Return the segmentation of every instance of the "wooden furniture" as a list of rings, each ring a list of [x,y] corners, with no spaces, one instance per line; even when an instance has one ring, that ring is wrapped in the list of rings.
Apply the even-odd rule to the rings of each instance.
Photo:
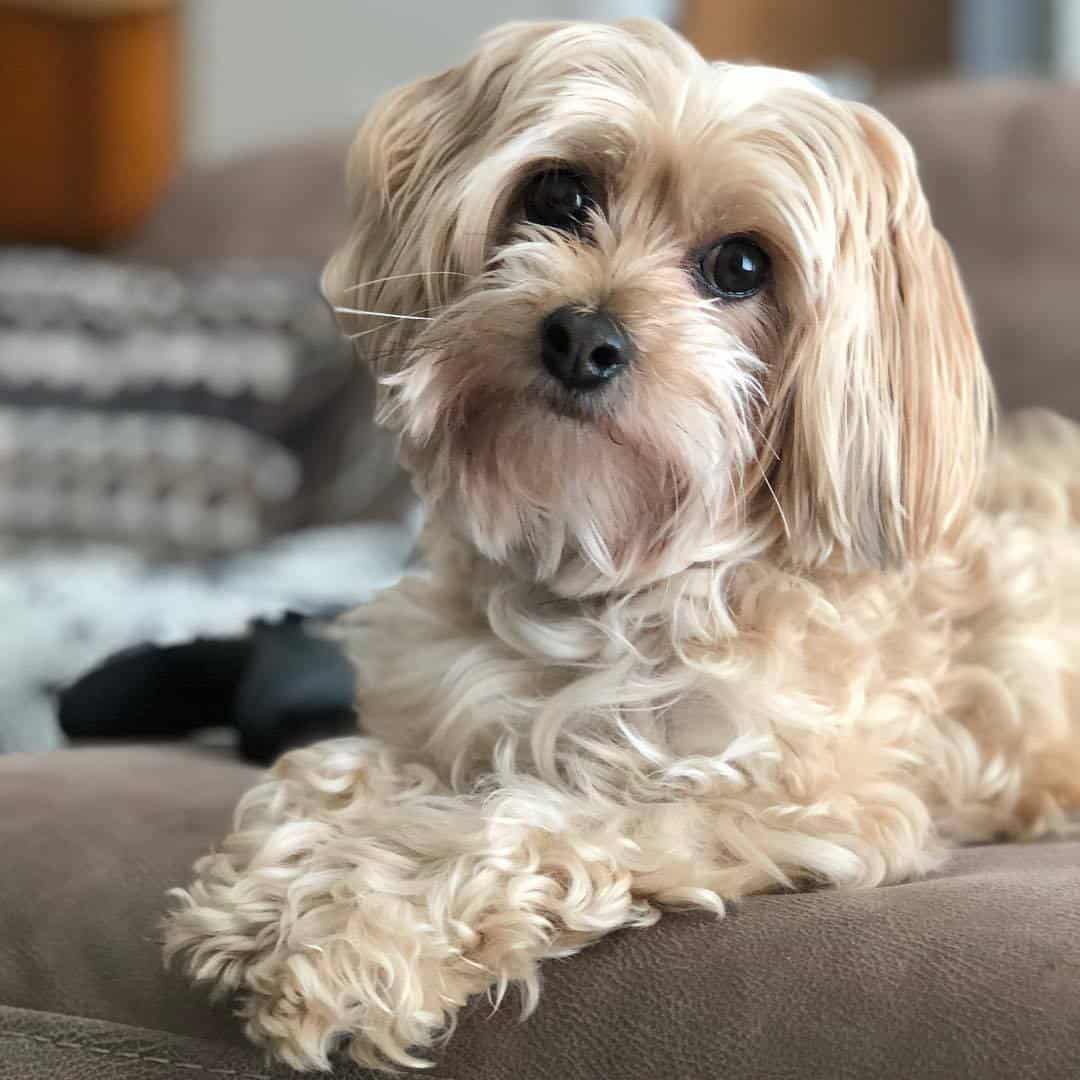
[[[950,0],[684,0],[682,28],[693,43],[710,59],[752,60],[790,68],[819,71],[838,66],[854,65],[865,68],[878,80],[889,80],[904,75],[945,68],[950,58]]]
[[[91,248],[107,246],[124,238],[141,222],[168,182],[178,155],[179,127],[180,29],[176,5],[168,0],[0,0],[0,152],[4,163],[0,175],[0,243],[25,242],[62,244]]]

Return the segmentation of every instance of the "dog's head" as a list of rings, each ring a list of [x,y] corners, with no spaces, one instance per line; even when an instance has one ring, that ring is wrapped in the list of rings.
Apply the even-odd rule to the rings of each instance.
[[[404,458],[432,512],[483,553],[574,592],[634,586],[699,561],[739,559],[766,545],[780,545],[793,563],[891,564],[931,549],[962,518],[978,479],[992,396],[952,257],[931,221],[908,143],[872,109],[834,99],[806,77],[771,69],[706,63],[678,36],[655,22],[614,25],[511,24],[490,34],[464,66],[392,93],[368,117],[349,156],[354,232],[325,271],[325,291],[381,384],[381,419],[401,434]]]

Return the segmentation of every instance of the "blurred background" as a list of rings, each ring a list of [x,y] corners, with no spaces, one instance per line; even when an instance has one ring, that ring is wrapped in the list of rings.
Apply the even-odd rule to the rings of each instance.
[[[795,68],[824,71],[866,80],[894,80],[920,73],[953,71],[969,75],[1040,72],[1068,75],[1080,66],[1080,1],[1072,0],[740,0],[460,0],[450,5],[419,0],[319,0],[317,21],[306,6],[285,0],[193,0],[186,10],[185,149],[195,159],[210,159],[319,128],[348,127],[382,89],[447,65],[448,58],[463,54],[486,27],[510,18],[582,18],[603,20],[641,14],[661,18],[680,26],[703,52],[718,58],[747,57]]]
[[[185,150],[196,159],[209,159],[320,128],[348,127],[382,89],[446,65],[450,57],[462,55],[485,28],[510,18],[581,18],[602,20],[641,14],[662,18],[680,27],[703,52],[716,58],[755,58],[782,66],[827,72],[867,82],[892,81],[930,72],[987,75],[1026,73],[1074,74],[1080,64],[1080,1],[1068,0],[461,0],[449,5],[418,0],[318,0],[316,21],[308,6],[285,0],[192,0],[186,11]]]
[[[1080,317],[1080,0],[279,0],[0,0],[0,750],[58,745],[57,691],[114,650],[144,641],[177,642],[198,634],[237,634],[256,616],[333,612],[395,579],[412,552],[419,515],[389,445],[370,423],[370,385],[339,340],[317,290],[318,268],[344,230],[342,164],[350,133],[377,94],[459,60],[483,30],[507,18],[613,18],[645,14],[668,20],[712,58],[751,59],[810,71],[885,110],[914,140],[937,221],[957,250],[1000,390],[1009,404],[1049,403],[1080,415],[1076,354]]]
[[[466,52],[481,31],[511,18],[612,18],[649,14],[678,26],[709,57],[753,59],[828,75],[846,92],[868,96],[883,86],[927,75],[969,77],[1033,74],[1066,78],[1080,73],[1080,0],[461,0],[449,5],[416,0],[320,0],[314,5],[288,0],[0,0],[0,80],[5,114],[0,238],[38,242],[60,238],[96,245],[120,239],[133,228],[179,170],[310,136],[350,130],[379,93],[399,83],[447,66]],[[94,204],[63,205],[65,174],[76,167],[100,186]]]

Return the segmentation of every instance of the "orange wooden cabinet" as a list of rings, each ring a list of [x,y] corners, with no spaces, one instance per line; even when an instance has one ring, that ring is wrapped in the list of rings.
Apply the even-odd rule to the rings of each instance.
[[[161,0],[0,0],[0,242],[55,243],[95,249],[119,241],[140,223],[168,182],[179,153],[180,25],[175,5]]]
[[[822,70],[838,65],[857,64],[882,79],[945,68],[950,58],[951,4],[946,0],[683,0],[682,30],[705,55],[712,59],[751,60],[802,70]]]

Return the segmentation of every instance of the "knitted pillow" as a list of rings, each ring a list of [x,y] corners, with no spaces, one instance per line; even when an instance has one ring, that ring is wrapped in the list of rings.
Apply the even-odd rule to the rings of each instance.
[[[237,265],[176,271],[105,260],[63,251],[0,249],[0,542],[113,541],[166,557],[222,554],[248,547],[278,532],[355,517],[395,475],[392,446],[371,424],[371,386],[338,334],[310,267]]]

